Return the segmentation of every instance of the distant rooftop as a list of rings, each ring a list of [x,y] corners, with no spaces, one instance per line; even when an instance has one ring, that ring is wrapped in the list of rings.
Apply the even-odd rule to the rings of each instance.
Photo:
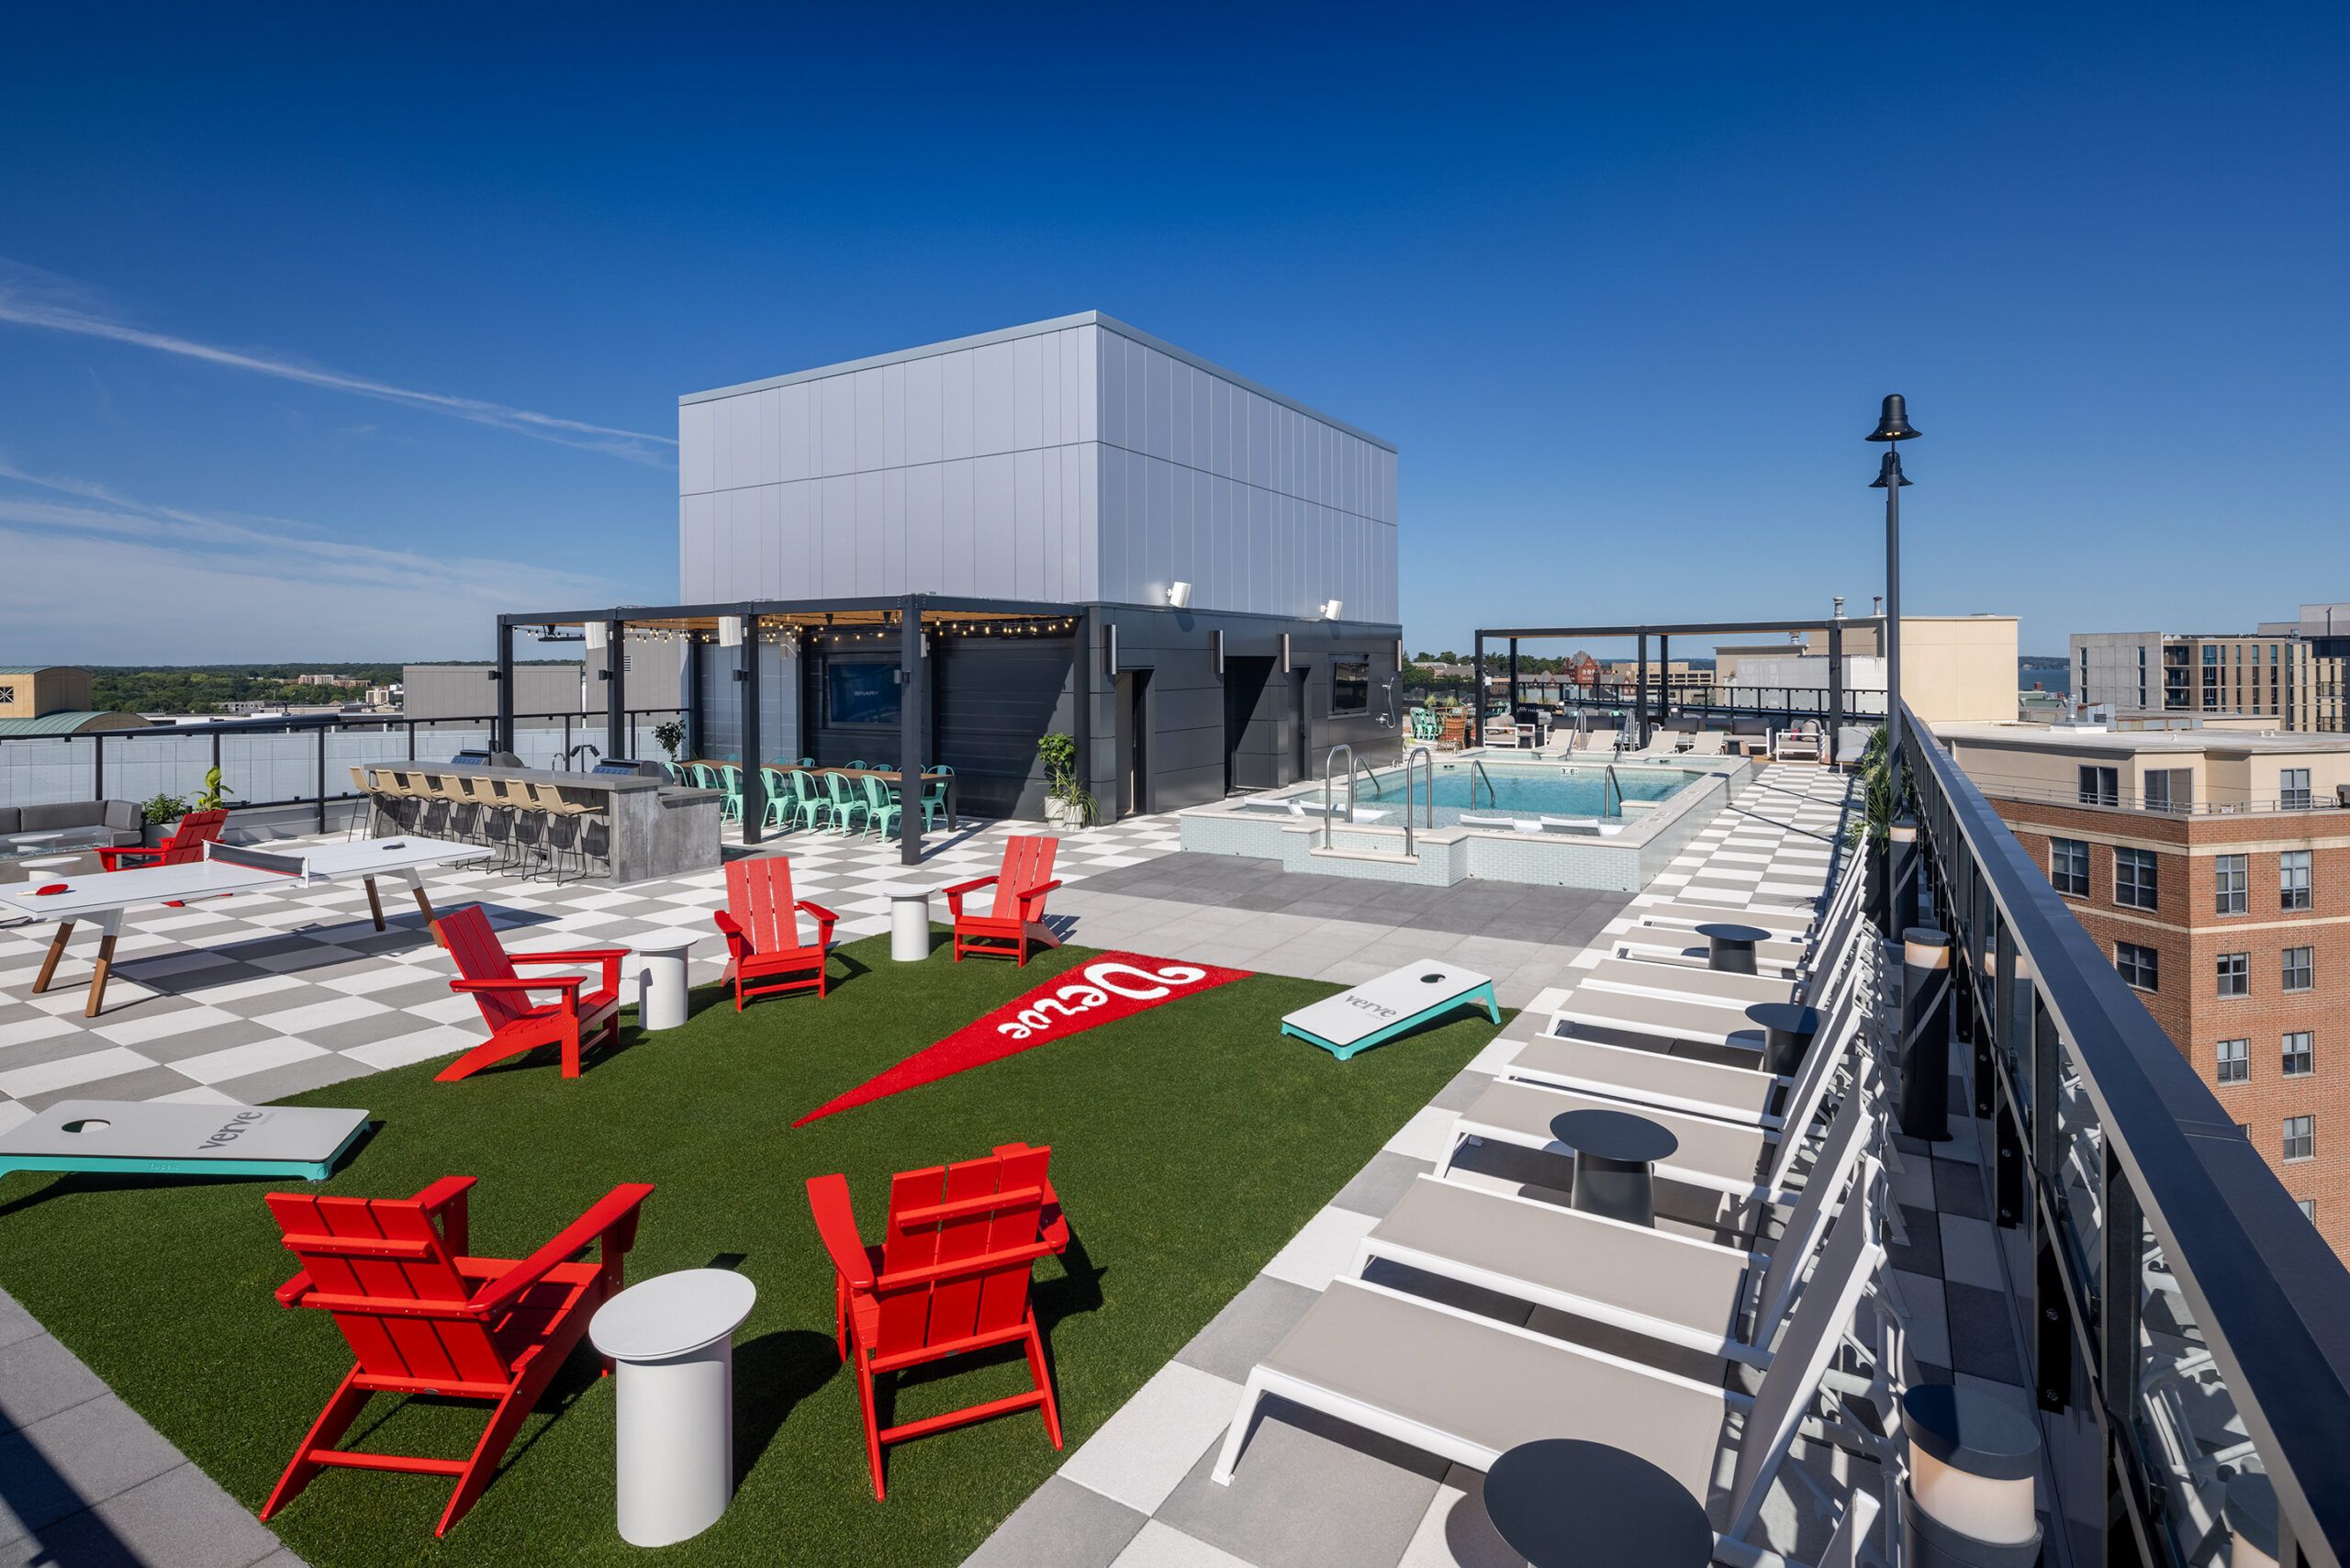
[[[2173,753],[2232,752],[2285,755],[2318,753],[2350,753],[2350,734],[2299,732],[2253,732],[2212,726],[2187,729],[2106,730],[2010,722],[1942,722],[1932,724],[1933,733],[1946,743],[1953,741],[2072,751],[2087,750],[2129,755],[2150,752]]]

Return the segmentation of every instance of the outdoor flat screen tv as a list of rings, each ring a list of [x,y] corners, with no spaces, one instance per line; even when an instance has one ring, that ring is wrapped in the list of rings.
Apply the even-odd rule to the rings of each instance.
[[[826,665],[828,722],[837,725],[897,726],[901,720],[901,689],[896,681],[896,663],[831,660]]]

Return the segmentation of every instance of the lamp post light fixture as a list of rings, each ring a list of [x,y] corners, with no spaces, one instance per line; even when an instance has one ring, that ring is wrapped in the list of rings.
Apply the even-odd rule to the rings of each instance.
[[[1888,753],[1897,780],[1900,734],[1900,563],[1898,489],[1912,483],[1904,476],[1896,443],[1921,434],[1907,420],[1905,399],[1899,393],[1884,397],[1878,427],[1863,439],[1886,443],[1878,476],[1870,486],[1886,490],[1886,592],[1884,645],[1886,658]]]

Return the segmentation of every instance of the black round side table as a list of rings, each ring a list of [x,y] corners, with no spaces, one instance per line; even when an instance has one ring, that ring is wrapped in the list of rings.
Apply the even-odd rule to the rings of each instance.
[[[1535,1568],[1703,1568],[1711,1559],[1715,1540],[1703,1507],[1677,1480],[1645,1459],[1603,1444],[1569,1439],[1543,1439],[1506,1450],[1486,1474],[1483,1495],[1489,1518],[1505,1542]]]
[[[1757,973],[1756,945],[1769,938],[1771,933],[1753,926],[1726,922],[1699,924],[1695,931],[1708,940],[1708,968],[1716,971],[1753,975]]]
[[[1553,1137],[1574,1150],[1574,1169],[1571,1205],[1575,1210],[1654,1227],[1653,1163],[1673,1154],[1678,1148],[1677,1137],[1659,1124],[1631,1113],[1600,1109],[1581,1109],[1560,1114],[1550,1124]]]
[[[1799,1070],[1821,1023],[1818,1010],[1794,1002],[1766,1002],[1751,1005],[1745,1010],[1747,1017],[1763,1029],[1765,1037],[1764,1070],[1782,1076],[1792,1076]]]

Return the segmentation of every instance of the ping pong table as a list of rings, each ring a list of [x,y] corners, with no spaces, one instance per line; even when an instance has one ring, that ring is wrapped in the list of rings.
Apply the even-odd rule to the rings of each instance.
[[[436,917],[421,881],[423,869],[486,857],[491,852],[478,845],[409,836],[282,849],[207,843],[202,860],[74,876],[61,881],[24,882],[0,887],[0,905],[33,918],[59,923],[31,990],[35,994],[47,990],[77,923],[90,920],[101,934],[84,1016],[98,1016],[126,912],[135,907],[188,902],[288,887],[305,888],[356,879],[364,879],[375,930],[386,929],[376,878],[397,876],[405,879],[428,923]]]

